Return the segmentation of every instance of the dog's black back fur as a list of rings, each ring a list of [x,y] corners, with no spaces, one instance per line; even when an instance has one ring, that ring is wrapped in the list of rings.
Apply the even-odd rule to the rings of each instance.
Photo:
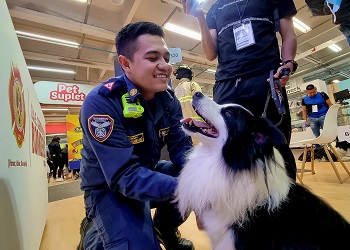
[[[348,222],[336,211],[325,202],[300,185],[297,184],[291,188],[288,197],[288,201],[282,203],[280,209],[274,212],[269,214],[265,208],[260,208],[243,227],[233,226],[237,241],[236,242],[237,250],[265,250],[309,249],[328,250],[345,249],[349,246],[350,226]]]

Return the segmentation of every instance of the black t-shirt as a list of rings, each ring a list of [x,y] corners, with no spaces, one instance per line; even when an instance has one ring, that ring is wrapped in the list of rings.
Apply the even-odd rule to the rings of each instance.
[[[217,33],[217,39],[218,67],[215,80],[219,81],[247,75],[256,75],[277,68],[280,62],[280,55],[278,43],[275,32],[274,15],[274,9],[273,0],[218,0],[212,6],[207,14],[206,19],[209,29],[216,29]],[[240,26],[241,20],[251,22],[254,34],[255,44],[237,51],[233,31],[233,27]],[[292,0],[280,0],[278,3],[279,19],[289,16],[294,16],[296,13],[296,9]]]

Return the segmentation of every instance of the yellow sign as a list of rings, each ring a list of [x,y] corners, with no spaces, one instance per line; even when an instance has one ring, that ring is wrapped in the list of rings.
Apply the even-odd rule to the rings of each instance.
[[[68,157],[69,161],[81,160],[81,156],[80,152],[82,148],[82,130],[79,121],[79,116],[77,115],[67,115],[66,120],[67,133],[68,149]]]

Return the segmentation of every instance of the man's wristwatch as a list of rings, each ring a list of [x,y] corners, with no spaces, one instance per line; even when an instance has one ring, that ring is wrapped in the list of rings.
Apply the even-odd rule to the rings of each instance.
[[[294,60],[286,60],[282,62],[282,66],[287,64],[288,63],[292,63],[293,65],[293,69],[291,73],[292,74],[294,74],[298,67],[298,63]]]

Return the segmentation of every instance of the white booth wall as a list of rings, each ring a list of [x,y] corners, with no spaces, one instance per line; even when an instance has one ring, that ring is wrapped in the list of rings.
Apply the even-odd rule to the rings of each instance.
[[[0,250],[39,250],[41,239],[47,218],[48,200],[48,192],[45,141],[45,120],[32,82],[15,31],[5,0],[0,0],[0,35],[1,39],[0,46],[0,109],[1,119],[0,142],[0,244]]]

